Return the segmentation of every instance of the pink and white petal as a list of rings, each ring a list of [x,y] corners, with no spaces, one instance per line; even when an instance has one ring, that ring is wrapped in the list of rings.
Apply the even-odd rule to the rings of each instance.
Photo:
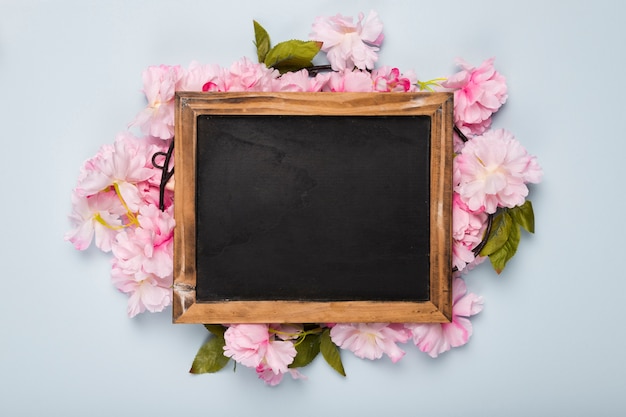
[[[282,381],[284,374],[282,373],[276,373],[269,367],[262,365],[264,364],[260,364],[256,367],[256,371],[258,378],[263,380],[267,385],[274,386],[278,385]]]
[[[443,333],[443,336],[447,343],[452,347],[458,347],[467,343],[472,333],[472,325],[469,319],[462,317],[455,317],[452,323],[446,323],[441,325]]]
[[[470,293],[465,295],[456,302],[453,307],[453,313],[458,316],[470,317],[482,311],[483,307],[483,297],[477,295],[473,293]]]
[[[293,343],[290,341],[273,340],[268,344],[264,359],[264,360],[274,373],[285,373],[288,369],[288,365],[292,363],[297,353]]]
[[[117,184],[120,194],[122,198],[131,212],[137,212],[142,201],[142,197],[136,185],[125,181],[119,181]]]
[[[416,324],[411,327],[413,335],[413,340],[415,344],[421,351],[426,353],[433,358],[435,358],[440,354],[449,350],[450,346],[444,336],[442,325],[438,324]]]
[[[81,250],[87,249],[90,245],[95,233],[93,221],[91,219],[85,220],[80,219],[83,221],[78,222],[75,228],[65,234],[64,239],[72,243],[76,249]]]

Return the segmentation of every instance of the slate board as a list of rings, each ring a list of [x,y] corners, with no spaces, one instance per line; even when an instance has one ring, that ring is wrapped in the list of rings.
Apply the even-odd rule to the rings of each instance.
[[[429,298],[430,217],[429,213],[430,145],[431,118],[426,116],[351,116],[201,115],[197,119],[196,222],[197,277],[196,298],[198,302],[233,300],[296,300],[319,301],[363,300],[378,301],[423,301]]]

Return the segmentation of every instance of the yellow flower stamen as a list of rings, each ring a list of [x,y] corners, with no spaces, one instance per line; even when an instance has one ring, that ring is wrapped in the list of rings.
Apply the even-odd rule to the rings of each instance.
[[[440,82],[446,81],[446,78],[436,78],[426,81],[420,81],[418,80],[415,85],[419,88],[420,91],[424,91],[424,90],[432,92],[434,91],[432,87],[441,87]]]
[[[122,196],[119,188],[119,184],[116,182],[114,182],[113,185],[115,191],[118,198],[123,206],[127,212],[127,217],[129,221],[129,224],[124,227],[128,227],[130,225],[134,225],[138,227],[140,226],[140,224],[136,216],[136,214],[131,211]]]
[[[122,225],[114,226],[109,224],[104,220],[100,214],[101,213],[97,213],[93,218],[94,220],[109,229],[114,230],[120,230],[124,228],[126,226]]]

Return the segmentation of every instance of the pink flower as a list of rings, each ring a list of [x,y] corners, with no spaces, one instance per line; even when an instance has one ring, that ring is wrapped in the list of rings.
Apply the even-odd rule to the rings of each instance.
[[[72,196],[73,209],[70,219],[74,229],[66,234],[65,238],[74,244],[77,249],[87,249],[95,235],[96,246],[106,252],[110,251],[117,234],[121,229],[135,223],[134,216],[140,205],[154,192],[151,188],[150,183],[157,185],[160,180],[160,172],[151,165],[151,155],[161,148],[147,139],[139,140],[126,132],[118,135],[114,144],[103,146],[95,156],[86,161],[81,169],[77,185]]]
[[[479,123],[473,124],[463,124],[458,126],[461,131],[465,136],[469,138],[478,135],[482,134],[490,128],[493,120],[489,118]]]
[[[431,357],[435,358],[440,354],[449,350],[453,347],[461,346],[467,343],[472,333],[472,326],[470,320],[466,318],[481,312],[483,302],[482,298],[472,293],[466,294],[467,291],[465,283],[457,274],[454,279],[453,286],[453,315],[451,323],[433,324],[405,324],[406,327],[412,331],[414,344],[423,352],[428,353]]]
[[[453,264],[458,271],[462,271],[466,265],[474,261],[475,257],[473,249],[482,241],[486,226],[488,215],[483,212],[475,213],[470,211],[468,207],[462,202],[458,193],[453,193],[453,248],[452,252]]]
[[[370,11],[369,15],[364,19],[364,13],[359,14],[358,22],[354,25],[352,17],[345,17],[339,14],[333,17],[320,16],[316,18],[313,24],[313,32],[309,35],[310,39],[323,42],[322,51],[326,52],[328,59],[334,71],[350,70],[355,67],[359,69],[372,69],[378,58],[377,53],[384,37],[382,32],[383,26],[376,12]]]
[[[131,122],[130,126],[138,125],[144,134],[164,139],[171,139],[174,134],[174,94],[183,75],[183,69],[179,66],[171,66],[161,65],[148,67],[142,74],[145,94],[148,102],[148,106],[136,116],[135,120]]]
[[[159,312],[172,303],[172,283],[171,279],[162,279],[151,274],[143,272],[138,272],[130,274],[124,270],[114,266],[112,270],[112,281],[116,288],[122,292],[129,294],[128,305],[127,309],[129,317],[132,317],[147,310],[151,312]]]
[[[257,368],[262,364],[264,370],[269,369],[276,375],[284,373],[288,371],[288,365],[292,363],[296,353],[295,347],[291,341],[276,340],[273,334],[270,334],[268,324],[236,324],[229,327],[224,334],[225,342],[224,351],[224,355],[231,358],[247,367]]]
[[[314,77],[310,77],[308,72],[305,68],[296,72],[287,72],[277,79],[275,84],[274,91],[287,92],[320,92],[325,85],[330,77],[330,73],[319,73]]]
[[[224,346],[224,354],[245,366],[256,368],[261,362],[265,356],[269,339],[268,324],[234,324],[228,328],[224,334],[224,339],[226,343]]]
[[[386,66],[381,68],[380,68],[373,71],[371,77],[373,81],[374,91],[381,92],[404,92],[413,91],[415,88],[416,77],[411,73],[404,76],[401,75],[399,69]]]
[[[136,228],[127,228],[117,234],[112,250],[115,257],[114,263],[117,268],[130,275],[137,274],[152,274],[159,278],[168,280],[171,286],[173,267],[173,238],[174,220],[170,211],[161,212],[155,205],[141,206],[137,219],[140,226]]]
[[[494,58],[484,61],[477,69],[460,58],[456,62],[461,66],[462,70],[449,78],[442,85],[447,88],[455,89],[454,94],[454,112],[455,122],[459,127],[477,125],[469,129],[476,134],[480,134],[481,124],[490,118],[505,102],[507,98],[507,88],[505,78],[496,71],[493,66]]]
[[[138,214],[139,227],[128,227],[117,233],[115,241],[112,246],[114,257],[111,277],[114,285],[121,291],[130,295],[128,302],[128,313],[130,317],[145,311],[158,312],[171,304],[172,298],[173,271],[172,244],[174,221],[171,214],[171,210],[162,212],[152,205],[141,207]]]
[[[117,136],[112,150],[104,152],[100,157],[90,160],[89,167],[84,173],[76,188],[78,195],[85,196],[94,195],[110,187],[114,187],[131,212],[136,212],[142,201],[142,197],[136,184],[150,179],[155,173],[150,161],[155,148],[149,145],[145,141],[139,140],[126,131]]]
[[[268,325],[264,324],[236,324],[229,327],[224,334],[225,342],[224,351],[224,355],[231,358],[245,366],[256,368],[261,362],[265,355],[269,338]]]
[[[88,197],[80,196],[75,192],[72,193],[72,212],[69,218],[73,227],[73,229],[65,234],[64,239],[69,241],[79,250],[84,250],[88,248],[95,236],[95,245],[101,250],[105,252],[109,252],[118,230],[123,227],[122,217],[126,212],[114,190],[100,193]]]
[[[347,70],[342,72],[332,72],[327,84],[323,87],[323,91],[332,92],[369,92],[373,91],[373,86],[371,74],[365,71],[360,71],[358,70],[352,71]]]
[[[259,378],[263,380],[267,385],[274,386],[278,385],[282,380],[285,373],[289,373],[293,379],[305,379],[307,378],[298,371],[299,370],[293,369],[289,369],[285,372],[275,373],[272,369],[262,364],[256,367],[256,372]]]
[[[513,207],[523,204],[528,193],[527,182],[537,183],[541,180],[542,172],[534,156],[530,156],[527,152],[511,133],[502,129],[487,132],[468,141],[463,148],[461,154],[454,159],[455,168],[458,172],[460,178],[454,189],[459,194],[462,201],[468,206],[469,210],[474,212],[483,210],[488,213],[494,213],[498,207]]]
[[[185,71],[180,80],[177,90],[182,91],[202,91],[205,84],[212,83],[217,86],[221,86],[223,92],[223,70],[219,65],[215,64],[202,65],[195,61],[191,61],[189,68]]]
[[[405,343],[410,337],[410,333],[400,324],[378,323],[339,323],[331,328],[330,335],[333,342],[342,348],[350,350],[358,357],[372,360],[381,358],[384,352],[395,363],[403,357],[405,353],[395,343]]]
[[[172,275],[173,271],[173,235],[175,222],[172,213],[172,209],[164,211],[159,210],[157,206],[153,205],[146,205],[141,208],[137,217],[140,227],[135,229],[135,242],[142,242],[144,246],[143,252],[145,256],[142,266],[143,270],[162,278]]]
[[[277,70],[268,68],[263,64],[253,62],[244,57],[241,60],[234,62],[224,76],[224,91],[230,91],[234,92],[245,91],[272,91],[274,83],[280,74]],[[217,84],[211,87],[208,91],[218,91],[221,86]]]
[[[265,355],[261,363],[269,368],[276,374],[284,373],[288,371],[288,365],[292,363],[297,353],[292,341],[284,341],[271,338],[269,341]]]

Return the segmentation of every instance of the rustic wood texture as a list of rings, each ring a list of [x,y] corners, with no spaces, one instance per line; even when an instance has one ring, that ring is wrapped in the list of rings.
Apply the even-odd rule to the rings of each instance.
[[[176,184],[175,189],[174,279],[173,321],[177,323],[291,323],[322,322],[450,322],[452,312],[451,282],[452,162],[452,117],[453,109],[452,94],[447,93],[214,93],[176,92],[175,149]],[[196,118],[201,115],[321,115],[346,116],[423,115],[431,117],[430,250],[430,300],[426,302],[376,302],[362,301],[318,302],[296,301],[246,301],[196,302],[196,219]]]

